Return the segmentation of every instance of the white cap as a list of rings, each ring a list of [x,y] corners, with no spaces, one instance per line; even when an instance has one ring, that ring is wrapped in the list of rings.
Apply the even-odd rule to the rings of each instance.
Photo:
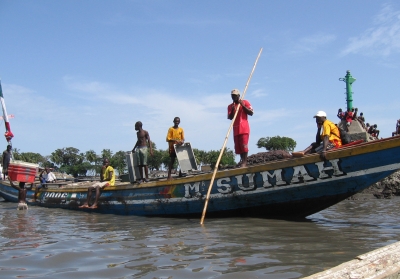
[[[314,117],[312,118],[321,117],[327,117],[327,114],[323,111],[318,111]]]
[[[240,93],[238,89],[234,89],[231,91],[231,95],[240,95]]]

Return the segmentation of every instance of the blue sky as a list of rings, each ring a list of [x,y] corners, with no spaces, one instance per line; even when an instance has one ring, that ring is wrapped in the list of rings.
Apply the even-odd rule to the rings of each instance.
[[[188,141],[196,148],[204,150],[219,150],[222,146],[230,124],[225,107],[231,103],[230,92],[233,87],[243,91],[259,50],[264,48],[244,98],[253,105],[254,114],[251,118],[250,154],[266,151],[256,147],[257,140],[262,137],[279,135],[293,138],[297,143],[296,150],[302,150],[315,139],[316,128],[313,116],[318,110],[326,111],[330,120],[337,122],[337,109],[346,107],[344,77],[348,69],[357,80],[353,84],[354,106],[364,113],[367,122],[378,125],[382,137],[390,137],[399,118],[400,64],[400,5],[399,1],[359,0],[318,1],[314,0],[294,1],[174,1],[107,1],[0,0],[0,77],[8,113],[16,115],[10,122],[14,135],[13,146],[24,152],[36,152],[47,156],[57,148],[76,147],[83,152],[93,149],[98,153],[104,149],[131,151],[136,141],[134,123],[140,120],[159,149],[167,149],[165,137],[174,117],[179,116]],[[233,149],[232,133],[226,147]]]

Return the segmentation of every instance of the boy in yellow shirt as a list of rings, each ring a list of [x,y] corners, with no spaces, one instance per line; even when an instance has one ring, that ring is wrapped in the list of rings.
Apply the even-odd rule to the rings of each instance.
[[[181,145],[184,143],[184,132],[183,128],[179,127],[180,122],[180,118],[179,117],[175,117],[173,121],[174,125],[174,126],[169,128],[166,138],[166,140],[169,144],[169,155],[171,159],[169,164],[168,175],[168,180],[171,180],[171,173],[174,163],[175,163],[176,155],[174,147],[174,144]]]
[[[101,194],[101,189],[103,189],[108,186],[114,186],[115,182],[115,173],[113,168],[110,164],[109,159],[105,158],[104,158],[103,162],[103,166],[100,175],[100,182],[97,182],[93,184],[94,185],[88,187],[87,195],[87,199],[85,203],[83,205],[79,206],[79,208],[83,208],[96,209],[98,206],[98,200]],[[94,203],[90,206],[89,204],[91,200],[92,192],[93,191],[95,191],[95,199]]]

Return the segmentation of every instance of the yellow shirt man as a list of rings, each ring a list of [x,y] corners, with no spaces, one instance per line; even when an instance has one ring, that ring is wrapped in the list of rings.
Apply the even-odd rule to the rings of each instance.
[[[324,137],[327,136],[329,137],[329,141],[335,145],[336,147],[341,146],[342,146],[342,143],[340,137],[340,133],[338,128],[334,123],[329,120],[326,119],[323,123],[322,128],[321,139],[322,141]]]
[[[174,145],[175,143],[180,141],[184,141],[184,130],[180,127],[176,128],[172,127],[170,127],[167,134],[166,139],[166,140],[169,144],[169,150],[171,155],[171,153],[175,153],[174,149]]]

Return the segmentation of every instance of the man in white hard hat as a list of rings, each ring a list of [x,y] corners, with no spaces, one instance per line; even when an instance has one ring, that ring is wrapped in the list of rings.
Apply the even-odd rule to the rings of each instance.
[[[323,111],[318,111],[314,116],[316,119],[318,129],[316,137],[316,141],[313,145],[315,152],[321,152],[321,159],[326,160],[326,151],[335,147],[341,146],[342,144],[340,136],[340,132],[338,128],[334,123],[327,119],[327,114]]]
[[[316,136],[316,141],[313,143],[302,152],[293,152],[292,155],[296,157],[311,153],[321,153],[320,156],[322,160],[326,160],[326,151],[332,149],[332,148],[341,146],[342,144],[340,136],[340,132],[337,126],[332,122],[326,118],[327,114],[323,111],[319,111],[313,116],[316,118],[317,128],[318,128]]]

